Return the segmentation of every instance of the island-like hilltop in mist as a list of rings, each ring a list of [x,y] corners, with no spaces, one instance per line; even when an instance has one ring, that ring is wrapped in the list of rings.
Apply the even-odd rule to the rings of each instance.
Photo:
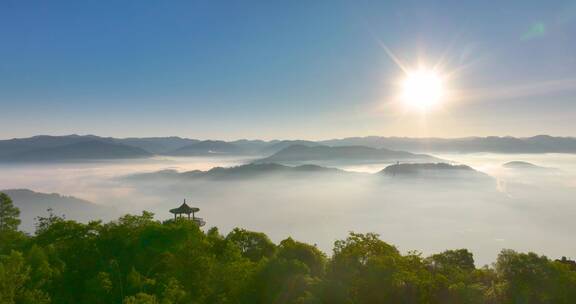
[[[39,136],[4,140],[0,140],[0,161],[5,162],[68,161],[81,160],[124,159],[143,158],[161,155],[182,157],[187,156],[238,156],[243,155],[262,156],[264,162],[293,162],[343,160],[355,161],[362,160],[412,161],[433,160],[431,156],[416,153],[469,153],[482,152],[505,153],[576,153],[576,138],[568,137],[556,137],[545,135],[524,138],[508,137],[474,137],[447,139],[437,138],[373,137],[357,137],[317,141],[297,140],[239,140],[233,141],[203,140],[173,137],[123,138],[102,137],[91,135],[69,135],[67,136]]]

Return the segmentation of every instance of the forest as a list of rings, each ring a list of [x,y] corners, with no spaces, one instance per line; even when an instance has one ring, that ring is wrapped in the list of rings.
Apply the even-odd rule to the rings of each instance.
[[[315,246],[289,238],[275,244],[263,233],[237,228],[224,235],[214,227],[203,231],[192,221],[184,219],[157,221],[152,213],[144,211],[139,215],[125,215],[111,222],[94,221],[87,223],[76,222],[50,212],[36,218],[35,232],[31,235],[18,230],[20,213],[6,194],[0,193],[0,304],[21,303],[299,303],[476,303],[568,304],[576,302],[576,262],[564,257],[555,259],[533,253],[524,253],[503,249],[491,266],[477,267],[471,252],[466,249],[449,250],[428,256],[416,251],[404,253],[372,233],[350,233],[346,239],[336,241],[330,254],[322,252]]]

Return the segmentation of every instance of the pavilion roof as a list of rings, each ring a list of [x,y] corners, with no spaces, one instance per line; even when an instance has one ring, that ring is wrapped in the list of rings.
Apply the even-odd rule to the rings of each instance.
[[[170,210],[171,213],[176,214],[189,214],[194,212],[198,212],[200,209],[195,207],[191,207],[186,204],[186,202],[184,202],[180,207],[176,208]]]

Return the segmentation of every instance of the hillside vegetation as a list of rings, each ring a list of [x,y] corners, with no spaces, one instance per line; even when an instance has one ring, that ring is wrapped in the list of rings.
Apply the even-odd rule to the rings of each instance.
[[[401,253],[396,247],[381,240],[374,234],[350,233],[346,239],[335,241],[333,251],[329,257],[314,246],[288,238],[275,245],[264,233],[235,229],[224,236],[214,227],[203,233],[191,220],[156,221],[151,213],[144,212],[140,215],[127,215],[108,223],[96,221],[84,224],[62,218],[51,214],[37,219],[35,235],[27,235],[18,231],[19,213],[6,194],[0,194],[0,303],[444,303],[567,303],[574,303],[576,299],[576,264],[568,259],[554,260],[532,253],[521,253],[504,249],[492,267],[477,268],[471,253],[465,249],[449,250],[426,257],[417,252]]]

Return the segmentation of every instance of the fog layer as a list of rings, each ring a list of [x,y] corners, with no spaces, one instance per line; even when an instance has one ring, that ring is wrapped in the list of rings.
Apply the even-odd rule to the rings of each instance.
[[[136,174],[171,169],[181,172],[193,170],[208,170],[216,166],[228,167],[248,162],[252,159],[216,158],[157,158],[148,160],[70,164],[0,166],[0,189],[25,188],[48,193],[55,192],[84,199],[109,208],[108,219],[127,212],[154,211],[159,219],[168,219],[171,215],[167,210],[178,206],[185,198],[201,210],[199,215],[207,221],[207,227],[217,226],[225,232],[237,226],[265,232],[277,241],[289,236],[318,245],[323,250],[328,251],[334,240],[343,238],[350,231],[379,233],[384,240],[397,245],[403,251],[418,249],[430,254],[450,248],[467,248],[473,251],[478,265],[494,262],[496,254],[503,248],[538,252],[553,257],[576,256],[576,247],[571,234],[576,225],[572,219],[576,211],[576,155],[525,155],[469,154],[465,155],[434,155],[440,158],[466,164],[493,177],[488,181],[480,182],[463,178],[436,180],[428,178],[401,179],[374,173],[383,169],[388,164],[374,164],[338,167],[356,173],[330,174],[267,175],[256,177],[226,180],[178,178],[156,178],[141,180],[126,177]],[[511,161],[526,161],[550,170],[503,168],[502,164]],[[22,217],[28,220],[39,214],[22,213]]]

